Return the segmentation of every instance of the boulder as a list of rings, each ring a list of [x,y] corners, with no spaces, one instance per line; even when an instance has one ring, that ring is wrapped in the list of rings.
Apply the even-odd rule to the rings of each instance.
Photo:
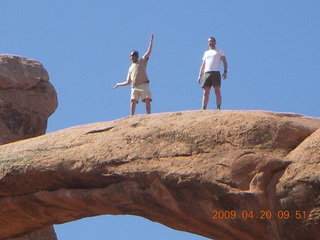
[[[308,239],[315,240],[320,238],[319,227],[320,222],[319,207],[319,135],[320,119],[295,114],[258,111],[189,111],[184,112],[143,115],[74,127],[34,138],[0,146],[1,155],[0,160],[0,238],[4,239],[21,235],[55,224],[59,224],[87,217],[105,214],[128,214],[141,216],[172,228],[197,234],[213,239],[264,240]]]
[[[43,66],[38,61],[17,56],[7,55],[0,55],[0,128],[1,132],[0,139],[0,144],[4,144],[22,139],[35,137],[44,134],[46,131],[48,118],[57,109],[57,95],[55,90],[49,81],[49,77],[47,72]]]
[[[33,88],[38,85],[39,82],[42,81],[49,82],[49,76],[47,72],[40,62],[20,56],[11,55],[5,54],[0,54],[0,90],[9,89],[22,89],[24,90]]]

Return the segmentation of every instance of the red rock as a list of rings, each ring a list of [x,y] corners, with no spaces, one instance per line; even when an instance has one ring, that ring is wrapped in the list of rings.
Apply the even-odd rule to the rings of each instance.
[[[0,145],[27,138],[30,138],[44,134],[46,130],[48,117],[54,112],[57,107],[57,97],[55,89],[49,82],[49,77],[47,71],[38,61],[18,56],[6,55],[1,54],[0,59]],[[23,237],[16,238],[11,240],[57,240],[56,235],[52,226],[28,234],[22,233]],[[9,220],[4,218],[0,224],[1,229],[4,223]]]
[[[0,238],[12,237],[52,225],[103,214],[128,214],[141,216],[179,230],[186,231],[216,239],[278,239],[319,239],[319,212],[318,208],[319,190],[319,135],[320,119],[298,115],[258,111],[191,111],[189,112],[142,115],[106,122],[75,127],[27,140],[1,146],[0,198]],[[286,220],[287,210],[290,214]]]
[[[46,132],[48,117],[54,112],[57,107],[57,95],[55,90],[49,81],[49,77],[46,70],[43,67],[38,61],[16,56],[6,55],[0,55],[0,127],[1,131],[0,140],[0,144],[3,144],[16,141],[22,139],[29,138],[41,135]]]

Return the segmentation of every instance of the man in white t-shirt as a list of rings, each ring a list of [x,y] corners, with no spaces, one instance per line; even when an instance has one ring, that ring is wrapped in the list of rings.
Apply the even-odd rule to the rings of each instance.
[[[210,49],[205,52],[202,59],[203,61],[199,71],[198,84],[204,74],[202,87],[204,90],[202,102],[202,108],[204,111],[207,107],[211,87],[212,85],[215,91],[217,108],[220,111],[222,100],[220,88],[221,88],[221,83],[220,64],[222,60],[224,68],[224,72],[222,75],[223,79],[227,79],[227,72],[228,66],[226,58],[222,49],[216,49],[216,40],[213,36],[208,39],[208,44]]]

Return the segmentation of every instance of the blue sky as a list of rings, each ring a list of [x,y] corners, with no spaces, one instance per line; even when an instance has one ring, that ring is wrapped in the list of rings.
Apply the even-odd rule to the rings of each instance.
[[[279,112],[291,112],[314,117],[320,117],[320,80],[320,69],[318,65],[320,54],[319,43],[320,1],[274,0],[267,1],[245,0],[241,1],[237,0],[220,1],[214,0],[137,0],[133,1],[105,0],[76,1],[66,0],[47,1],[41,0],[0,0],[1,23],[1,36],[0,40],[1,52],[32,58],[41,62],[49,73],[51,82],[57,90],[59,107],[49,120],[47,133],[82,124],[112,120],[129,116],[129,107],[130,87],[112,88],[118,82],[125,81],[130,62],[129,54],[134,48],[143,54],[147,49],[151,33],[155,34],[154,47],[148,66],[148,74],[151,81],[150,85],[153,96],[152,113],[192,110],[201,109],[202,90],[197,81],[198,73],[204,51],[208,49],[207,40],[210,35],[217,38],[217,47],[224,50],[229,66],[227,79],[222,82],[222,109],[231,110],[263,110]],[[59,240],[84,239],[124,239],[206,239],[191,234],[175,231],[139,217],[125,216],[99,216],[61,225],[55,227]],[[145,104],[139,103],[135,114],[145,114]],[[215,101],[212,93],[208,108],[215,109]]]

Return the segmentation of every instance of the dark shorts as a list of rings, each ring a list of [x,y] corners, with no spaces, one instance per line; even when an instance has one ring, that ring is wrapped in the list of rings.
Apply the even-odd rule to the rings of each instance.
[[[214,71],[212,72],[207,72],[204,74],[203,85],[202,83],[202,88],[206,87],[217,86],[221,87],[221,75],[219,71]]]

